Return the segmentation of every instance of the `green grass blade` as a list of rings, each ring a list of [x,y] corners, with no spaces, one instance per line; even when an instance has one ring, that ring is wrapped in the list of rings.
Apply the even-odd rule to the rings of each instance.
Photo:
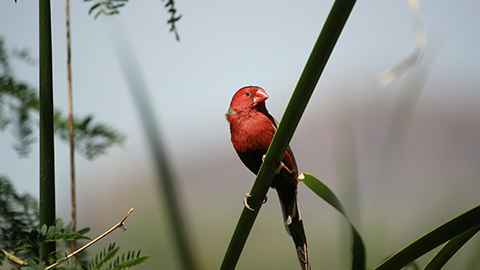
[[[428,263],[423,270],[434,270],[441,269],[456,252],[468,241],[480,230],[480,226],[477,226],[457,236],[451,240],[441,249],[439,251]]]
[[[480,205],[479,205],[449,221],[418,239],[406,247],[390,257],[375,268],[378,270],[385,270],[400,269],[404,266],[420,257],[436,247],[465,232],[470,230],[475,227],[480,225]]]
[[[155,111],[148,93],[148,89],[143,78],[140,67],[129,40],[123,37],[122,33],[115,33],[115,36],[112,35],[112,43],[124,74],[140,117],[141,122],[145,131],[154,161],[161,196],[164,200],[167,212],[167,219],[170,223],[175,242],[173,245],[177,250],[178,255],[183,268],[189,270],[200,268],[196,258],[196,253],[190,237],[188,233],[181,201],[175,178],[170,161],[171,159],[166,149],[160,126],[155,116]]]
[[[353,238],[352,249],[353,256],[352,261],[352,269],[357,270],[365,270],[365,248],[361,236],[349,217],[340,201],[337,197],[325,184],[315,177],[307,173],[303,173],[303,180],[302,181],[306,186],[321,198],[333,207],[338,211],[346,218],[349,223]],[[300,175],[299,179],[302,178]]]
[[[277,131],[274,137],[250,192],[249,205],[256,211],[251,211],[244,208],[240,217],[221,265],[221,269],[234,269],[238,261],[256,217],[259,211],[263,200],[274,177],[274,172],[283,156],[290,141],[300,120],[308,102],[323,71],[344,26],[356,1],[354,0],[336,0],[328,16],[323,28],[311,53],[282,118]]]

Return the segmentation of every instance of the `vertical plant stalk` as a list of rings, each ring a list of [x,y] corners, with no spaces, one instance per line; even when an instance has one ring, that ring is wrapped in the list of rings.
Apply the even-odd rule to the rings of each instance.
[[[75,151],[74,142],[74,135],[73,112],[73,103],[72,82],[71,59],[71,49],[70,26],[70,1],[66,0],[66,33],[67,55],[67,72],[68,94],[69,116],[69,129],[70,151],[71,185],[71,216],[74,223],[72,230],[72,232],[76,232],[77,224],[76,191],[75,163],[74,155]],[[75,240],[71,240],[71,248],[74,252],[77,248]]]
[[[39,85],[40,109],[39,116],[40,138],[40,201],[39,205],[40,209],[40,224],[53,225],[55,220],[55,185],[54,162],[54,137],[53,104],[53,87],[52,64],[51,18],[50,9],[50,0],[39,0],[39,64],[40,68],[39,79]],[[55,242],[45,242],[40,245],[40,259],[46,261],[50,253],[55,251]]]
[[[263,162],[250,193],[249,204],[256,211],[251,211],[244,208],[238,222],[220,269],[234,269],[238,261],[251,229],[258,214],[263,200],[274,177],[274,172],[281,160],[300,120],[308,102],[322,73],[355,3],[355,0],[336,0],[330,12],[303,71],[285,111],[278,128]]]
[[[128,39],[124,38],[125,34],[119,32],[118,28],[112,28],[112,43],[116,54],[138,111],[152,153],[161,195],[165,203],[167,212],[167,219],[170,223],[171,228],[173,232],[173,238],[178,254],[182,268],[186,270],[198,269],[198,265],[195,259],[193,247],[189,239],[184,219],[182,214],[181,201],[179,198],[179,193],[175,184],[175,179],[169,159],[168,154],[164,146],[161,132],[156,120],[154,111],[147,93],[147,87],[141,73],[137,59],[134,55],[132,47]]]

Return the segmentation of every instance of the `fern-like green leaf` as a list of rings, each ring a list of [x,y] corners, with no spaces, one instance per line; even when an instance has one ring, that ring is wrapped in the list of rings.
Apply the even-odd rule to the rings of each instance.
[[[120,270],[130,268],[132,267],[140,264],[147,260],[147,259],[151,257],[149,255],[146,255],[142,256],[130,259],[122,262],[117,265],[112,269],[116,270]]]
[[[95,270],[101,269],[101,267],[115,256],[120,249],[120,246],[119,246],[107,251],[109,252],[104,252],[104,253],[101,257],[101,258],[96,264],[93,268]]]
[[[79,240],[83,239],[88,240],[91,238],[84,235],[76,233],[71,233],[55,232],[51,233],[53,234],[49,234],[45,240],[47,242],[65,241]]]
[[[11,72],[7,50],[4,45],[3,39],[0,38],[0,130],[11,128],[16,140],[14,148],[21,157],[25,157],[30,151],[31,145],[35,142],[33,130],[34,126],[38,125],[39,103],[38,91],[34,88],[23,82],[18,81]],[[110,127],[104,124],[94,122],[92,116],[88,116],[83,118],[74,117],[74,137],[76,150],[88,158],[92,159],[105,152],[109,147],[123,143],[125,138],[122,134]],[[54,114],[55,133],[61,137],[64,141],[69,141],[69,124],[68,117],[57,110]]]
[[[72,221],[70,221],[67,225],[64,230],[65,233],[71,233],[73,229],[75,222],[73,219]]]
[[[84,235],[90,231],[90,228],[86,227],[87,228],[78,229],[76,233]]]
[[[94,270],[105,269],[126,269],[137,265],[142,263],[151,256],[140,256],[140,250],[136,251],[132,250],[117,256],[118,251],[120,250],[120,246],[116,247],[114,242],[106,248],[95,256],[95,257],[89,264],[88,269]]]

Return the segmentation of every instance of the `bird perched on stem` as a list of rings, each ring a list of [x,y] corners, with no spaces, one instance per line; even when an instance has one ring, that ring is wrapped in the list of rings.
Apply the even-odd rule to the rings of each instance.
[[[226,115],[227,119],[230,124],[231,140],[234,147],[238,155],[246,167],[255,174],[257,174],[276,131],[278,125],[274,118],[269,114],[264,103],[268,97],[264,89],[254,86],[246,86],[237,91],[233,97]],[[297,198],[297,165],[290,147],[288,147],[286,152],[273,180],[271,187],[277,191],[281,205],[283,215],[286,229],[293,239],[297,251],[297,255],[302,269],[310,269],[306,238]],[[248,205],[248,193],[244,201],[246,207],[253,211]]]

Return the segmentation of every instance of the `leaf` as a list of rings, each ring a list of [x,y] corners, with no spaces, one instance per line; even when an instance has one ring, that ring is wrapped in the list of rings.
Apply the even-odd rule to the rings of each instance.
[[[69,241],[76,240],[84,239],[88,240],[91,238],[77,233],[69,233],[55,232],[51,233],[53,234],[49,234],[45,241],[48,242],[53,242],[61,240]]]
[[[47,225],[45,224],[43,224],[40,229],[40,233],[42,236],[46,236],[47,232]]]
[[[116,265],[113,269],[119,269],[117,270],[129,268],[142,263],[151,257],[147,255],[136,258],[133,258],[129,260],[122,262]]]
[[[96,19],[102,14],[108,15],[104,9],[101,9],[101,10],[97,12],[94,16],[94,19]]]
[[[101,3],[97,3],[93,5],[89,10],[88,14],[91,15],[93,11],[101,5],[103,4]]]
[[[399,269],[404,266],[445,242],[463,233],[480,225],[480,205],[475,207],[440,226],[410,244],[406,247],[390,257],[375,268],[376,269]]]
[[[63,231],[63,221],[61,219],[57,219],[56,222],[55,228],[55,232],[57,232],[58,233]]]
[[[47,237],[55,232],[55,227],[51,226],[49,227],[48,227],[46,235]]]
[[[39,112],[39,101],[38,90],[23,82],[17,81],[11,72],[8,55],[2,38],[0,36],[0,130],[4,130],[10,128],[16,140],[14,148],[21,157],[25,156],[30,152],[31,146],[37,140],[33,128],[39,124],[38,118]],[[124,136],[118,132],[104,124],[94,123],[92,115],[80,118],[74,117],[74,129],[75,149],[89,159],[92,159],[100,154],[105,152],[110,146],[121,144],[124,140]],[[54,113],[54,121],[55,133],[61,137],[65,141],[69,142],[69,127],[68,116],[56,110]],[[91,12],[100,10],[106,11],[99,5],[93,5]],[[22,50],[22,55],[28,55],[27,51]],[[115,8],[120,8],[117,4]]]
[[[83,228],[79,230],[78,229],[76,233],[84,235],[85,234],[89,232],[90,230],[90,228],[89,227]]]
[[[15,113],[16,118],[14,122],[12,122],[14,127],[13,132],[14,136],[19,141],[14,146],[14,148],[17,152],[20,157],[26,157],[30,151],[31,145],[36,141],[33,135],[33,131],[32,126],[33,122],[31,119],[29,111],[29,104],[23,103],[17,107],[12,109]]]
[[[352,250],[353,254],[352,263],[352,269],[365,269],[365,248],[361,236],[349,217],[340,201],[337,197],[325,184],[315,177],[308,173],[304,173],[298,177],[299,181],[303,182],[306,186],[321,198],[333,207],[344,216],[349,223],[352,233],[353,237]]]
[[[70,221],[67,225],[64,230],[67,233],[71,233],[73,229],[75,222],[73,219],[72,221]]]
[[[32,259],[28,259],[27,261],[28,265],[21,268],[23,270],[44,270],[46,266],[44,261],[36,262],[36,261]]]
[[[441,269],[456,252],[469,240],[480,230],[480,225],[472,229],[461,234],[457,236],[451,240],[441,249],[438,252],[427,264],[423,270],[432,270]]]
[[[120,246],[117,247],[112,249],[107,252],[102,256],[104,257],[100,259],[93,269],[101,269],[102,266],[108,261],[113,258],[120,249]]]

